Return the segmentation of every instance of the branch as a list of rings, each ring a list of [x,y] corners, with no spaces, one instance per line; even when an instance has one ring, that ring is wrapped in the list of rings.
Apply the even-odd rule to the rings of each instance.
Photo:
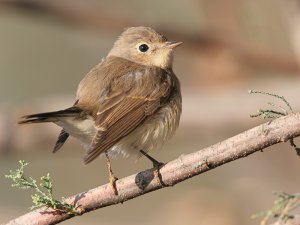
[[[299,225],[300,223],[300,215],[295,215],[294,218],[292,218],[286,221],[278,221],[272,224],[273,225]]]
[[[158,176],[155,176],[155,169],[146,170],[130,176],[118,180],[116,184],[119,195],[115,195],[110,185],[106,184],[96,188],[65,199],[65,203],[74,204],[79,213],[77,215],[81,215],[90,211],[116,204],[121,203],[152,191],[171,186],[190,178],[237,159],[242,158],[267,147],[281,142],[285,142],[300,135],[300,113],[295,113],[268,122],[253,128],[235,136],[211,146],[187,155],[183,155],[160,168]],[[42,208],[28,213],[7,223],[10,225],[23,224],[32,225],[37,224],[42,225],[58,223],[75,216],[74,214],[69,214],[58,210]]]

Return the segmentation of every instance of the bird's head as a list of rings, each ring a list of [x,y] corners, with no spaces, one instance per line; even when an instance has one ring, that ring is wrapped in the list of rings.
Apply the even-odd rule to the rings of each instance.
[[[113,49],[109,52],[108,56],[114,56],[124,58],[131,61],[141,64],[149,66],[156,66],[165,69],[172,67],[173,57],[173,51],[175,47],[179,46],[182,42],[173,43],[168,41],[166,37],[151,28],[147,27],[132,27],[125,30],[114,44]]]

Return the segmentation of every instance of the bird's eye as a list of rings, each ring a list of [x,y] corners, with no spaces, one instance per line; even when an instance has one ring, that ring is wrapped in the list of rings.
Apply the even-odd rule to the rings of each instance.
[[[140,52],[146,52],[149,48],[150,47],[146,44],[141,44],[138,48]]]

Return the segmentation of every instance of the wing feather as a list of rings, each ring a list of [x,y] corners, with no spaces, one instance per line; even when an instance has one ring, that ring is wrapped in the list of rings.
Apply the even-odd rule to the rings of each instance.
[[[122,138],[130,133],[135,128],[146,118],[145,109],[145,103],[140,100],[140,104],[135,104],[140,107],[136,107],[129,111],[125,114],[123,112],[119,114],[124,114],[121,118],[119,115],[114,115],[117,117],[110,117],[110,121],[106,121],[109,123],[109,127],[105,124],[101,125],[105,127],[104,129],[98,131],[90,147],[90,148],[85,156],[84,161],[85,163],[89,163],[103,152],[111,147]],[[119,118],[119,121],[111,121],[115,118]]]
[[[84,163],[86,164],[90,162],[105,151],[109,149],[121,139],[129,134],[149,116],[156,112],[159,109],[170,94],[172,86],[171,74],[167,71],[157,68],[145,68],[141,74],[141,70],[134,74],[126,74],[108,83],[109,87],[101,98],[100,100],[101,106],[100,106],[95,119],[96,127],[98,130],[84,158]],[[142,86],[139,84],[145,84]]]

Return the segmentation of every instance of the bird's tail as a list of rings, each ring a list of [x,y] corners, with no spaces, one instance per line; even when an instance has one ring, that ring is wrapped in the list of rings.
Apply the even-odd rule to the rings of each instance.
[[[76,107],[73,107],[62,110],[50,112],[41,113],[28,115],[23,116],[21,120],[17,123],[22,124],[37,123],[52,122],[56,122],[61,117],[73,117],[79,114],[82,111],[78,108]]]

